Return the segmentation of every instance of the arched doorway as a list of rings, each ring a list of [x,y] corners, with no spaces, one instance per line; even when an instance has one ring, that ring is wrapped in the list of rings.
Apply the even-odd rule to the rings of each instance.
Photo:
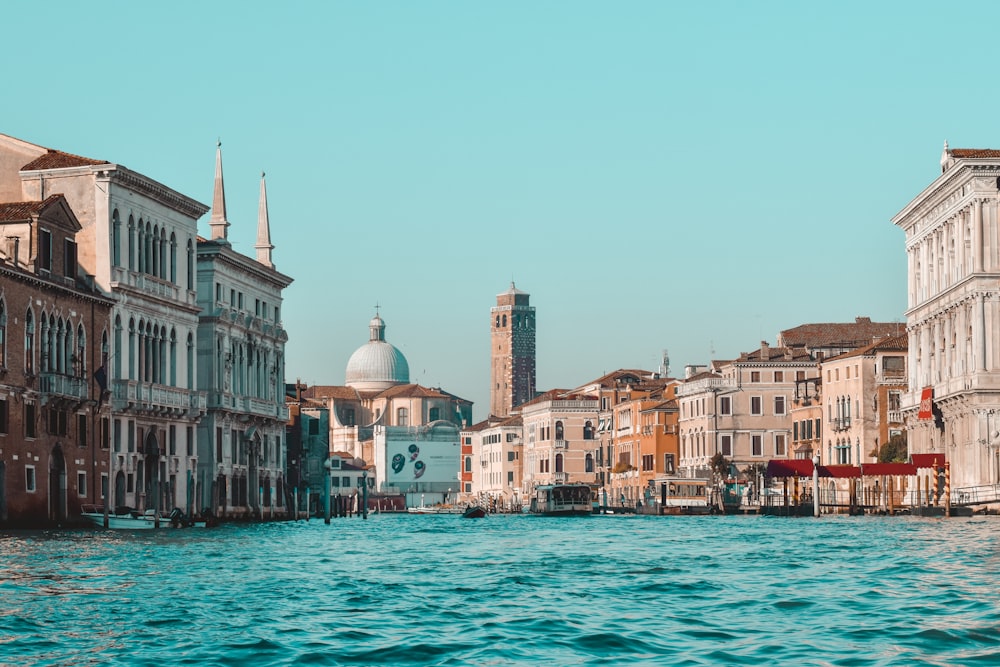
[[[216,498],[217,516],[224,516],[226,508],[227,490],[227,484],[226,475],[219,473],[216,483]]]
[[[5,521],[8,519],[7,512],[6,489],[5,479],[6,479],[6,463],[0,460],[0,522]]]
[[[48,490],[49,506],[49,516],[50,520],[58,522],[66,518],[66,471],[65,458],[60,444],[56,444],[52,451],[50,460]]]
[[[115,487],[113,499],[114,503],[112,507],[121,507],[126,505],[126,477],[124,471],[119,470],[115,477]]]
[[[143,476],[144,482],[143,493],[145,501],[140,509],[144,510],[148,509],[161,510],[160,503],[160,478],[159,471],[160,449],[154,428],[150,429],[144,440],[143,449]]]

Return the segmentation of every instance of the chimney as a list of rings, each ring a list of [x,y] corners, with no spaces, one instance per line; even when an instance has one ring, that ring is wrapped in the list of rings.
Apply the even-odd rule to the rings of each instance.
[[[762,360],[766,360],[770,359],[770,349],[767,341],[761,341],[760,356]]]

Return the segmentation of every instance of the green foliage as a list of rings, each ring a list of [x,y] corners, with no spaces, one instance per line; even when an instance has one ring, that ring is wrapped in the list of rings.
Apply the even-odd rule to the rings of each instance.
[[[878,454],[878,461],[886,463],[893,462],[906,462],[908,459],[907,437],[905,432],[901,434],[894,436],[887,442],[880,446]]]
[[[730,461],[720,453],[716,453],[710,460],[709,464],[712,471],[716,478],[724,480],[729,476],[730,466]]]

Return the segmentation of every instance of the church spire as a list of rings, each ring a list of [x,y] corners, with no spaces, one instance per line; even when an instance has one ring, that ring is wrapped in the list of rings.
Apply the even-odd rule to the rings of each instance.
[[[221,140],[218,141],[217,148],[212,213],[209,224],[211,229],[211,240],[227,240],[229,223],[226,217],[226,209],[223,176],[221,150]]]
[[[255,245],[258,262],[274,269],[272,258],[272,251],[275,247],[271,244],[265,177],[265,173],[262,171],[261,179],[257,236],[257,241]]]

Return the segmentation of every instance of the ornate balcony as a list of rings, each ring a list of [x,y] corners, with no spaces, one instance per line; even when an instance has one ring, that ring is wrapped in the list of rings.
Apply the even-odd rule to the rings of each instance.
[[[197,416],[205,411],[207,403],[206,393],[183,388],[121,379],[112,381],[112,409],[117,412],[130,412],[159,415],[187,416]]]

